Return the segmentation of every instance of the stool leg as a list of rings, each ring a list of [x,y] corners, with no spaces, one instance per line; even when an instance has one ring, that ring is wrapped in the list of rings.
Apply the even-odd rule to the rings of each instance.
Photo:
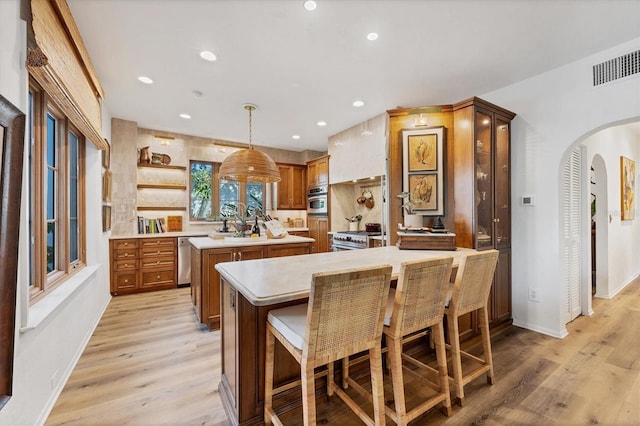
[[[342,361],[342,386],[343,390],[348,388],[349,368],[349,358],[347,355]]]
[[[275,341],[275,337],[271,331],[271,327],[269,323],[267,323],[266,340],[265,367],[265,384],[264,407],[264,420],[267,425],[272,424],[272,418],[271,414],[272,410],[273,384],[274,359]]]
[[[333,394],[335,388],[334,375],[334,362],[332,361],[327,364],[328,373],[327,371],[327,397],[330,398]]]
[[[445,395],[445,399],[443,402],[444,413],[447,417],[451,415],[451,403],[450,396],[446,353],[444,337],[443,323],[441,322],[432,327],[433,341],[435,348],[438,369],[440,388],[440,392]]]
[[[399,425],[407,425],[406,410],[406,404],[404,392],[404,385],[402,365],[402,339],[394,339],[388,336],[387,337],[387,343],[392,381],[393,385],[394,402],[396,414],[398,418]]]
[[[480,328],[485,362],[489,367],[487,374],[487,384],[493,384],[494,380],[494,376],[491,347],[490,338],[489,326],[488,319],[488,313],[486,307],[484,307],[479,309]]]
[[[452,361],[455,393],[461,407],[463,406],[464,400],[463,378],[462,374],[461,357],[460,349],[459,332],[458,319],[456,316],[448,317],[448,323],[449,337],[452,355]]]
[[[306,359],[303,358],[301,369],[302,395],[303,405],[304,426],[316,426],[316,412],[315,389],[314,366],[308,364]]]
[[[374,414],[373,418],[376,426],[385,426],[385,416],[384,393],[382,370],[382,356],[380,343],[370,350],[370,358],[371,380]]]

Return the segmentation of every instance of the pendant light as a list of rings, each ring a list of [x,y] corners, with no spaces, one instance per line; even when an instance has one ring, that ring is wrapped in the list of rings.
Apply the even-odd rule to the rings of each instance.
[[[252,145],[252,112],[258,107],[253,104],[246,104],[242,106],[249,112],[249,148],[237,151],[229,155],[223,162],[219,171],[219,177],[224,180],[244,182],[261,182],[265,183],[274,182],[279,182],[281,179],[279,170],[274,161],[265,153],[255,150]]]

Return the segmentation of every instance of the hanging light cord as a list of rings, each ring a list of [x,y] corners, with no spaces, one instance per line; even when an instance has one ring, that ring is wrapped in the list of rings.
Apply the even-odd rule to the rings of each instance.
[[[245,107],[249,112],[249,149],[252,149],[252,112],[254,108],[252,105],[248,105]]]

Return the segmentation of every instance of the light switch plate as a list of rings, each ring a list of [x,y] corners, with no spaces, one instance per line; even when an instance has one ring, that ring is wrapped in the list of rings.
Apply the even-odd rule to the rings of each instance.
[[[535,203],[535,197],[532,195],[522,195],[520,201],[521,201],[521,205],[526,206],[533,206]]]

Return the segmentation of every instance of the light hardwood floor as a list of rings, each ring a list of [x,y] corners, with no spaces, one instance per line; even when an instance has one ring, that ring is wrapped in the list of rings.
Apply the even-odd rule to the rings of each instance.
[[[189,288],[152,293],[114,297],[48,419],[47,424],[218,425],[229,425],[217,392],[220,369],[220,332],[209,332],[198,328],[190,302]],[[411,425],[446,424],[532,425],[536,424],[579,425],[591,424],[640,425],[640,279],[636,280],[612,300],[594,299],[594,316],[580,317],[568,325],[570,336],[560,340],[515,327],[509,328],[492,339],[496,381],[489,387],[481,377],[465,387],[465,407],[454,406],[452,417],[446,418],[438,411],[432,411],[415,420]],[[318,401],[318,423],[347,425],[360,423],[337,397],[327,402],[322,397]],[[302,424],[299,410],[282,416],[286,424]]]

